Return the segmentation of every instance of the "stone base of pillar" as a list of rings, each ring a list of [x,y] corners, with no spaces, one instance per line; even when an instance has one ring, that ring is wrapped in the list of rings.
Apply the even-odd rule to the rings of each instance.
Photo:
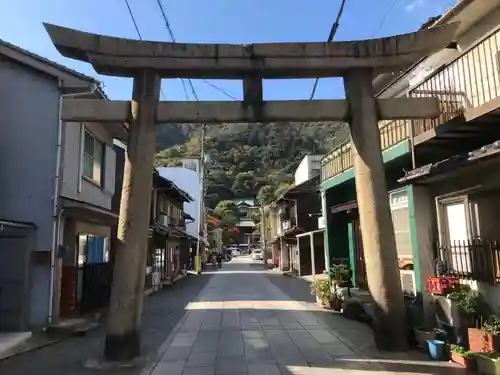
[[[106,334],[104,358],[108,361],[129,361],[134,358],[138,357],[140,353],[140,334],[137,330],[132,332],[126,333],[118,335],[116,334]]]

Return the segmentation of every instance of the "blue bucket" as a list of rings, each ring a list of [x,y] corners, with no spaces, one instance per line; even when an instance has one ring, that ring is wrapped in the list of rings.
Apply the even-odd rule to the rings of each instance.
[[[445,342],[440,340],[430,339],[432,340],[427,340],[428,346],[428,350],[430,358],[434,360],[441,361],[446,360],[447,358],[445,351]]]

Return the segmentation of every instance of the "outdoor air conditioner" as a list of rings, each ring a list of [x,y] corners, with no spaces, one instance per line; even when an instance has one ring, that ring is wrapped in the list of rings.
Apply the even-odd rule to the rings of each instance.
[[[404,292],[409,293],[415,295],[417,294],[416,287],[415,278],[415,274],[413,270],[400,270],[400,275],[401,285]]]
[[[159,223],[163,225],[164,226],[169,226],[170,222],[169,217],[167,215],[161,214],[159,216]]]
[[[320,216],[319,218],[318,216],[318,229],[326,228],[325,227],[325,218],[324,216]]]

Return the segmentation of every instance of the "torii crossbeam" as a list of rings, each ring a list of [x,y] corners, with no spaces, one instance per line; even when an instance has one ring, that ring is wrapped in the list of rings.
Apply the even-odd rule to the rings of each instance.
[[[439,115],[438,103],[433,99],[397,99],[375,100],[371,81],[376,73],[398,70],[433,52],[445,48],[453,39],[459,24],[452,24],[388,38],[361,41],[322,43],[271,43],[246,45],[169,43],[140,41],[92,34],[53,25],[44,24],[53,42],[61,55],[90,63],[99,74],[135,78],[132,102],[99,101],[74,99],[63,102],[62,118],[67,121],[128,121],[130,125],[118,233],[120,247],[117,251],[107,330],[105,357],[111,360],[129,359],[139,355],[139,337],[148,224],[156,122],[232,122],[348,120],[350,125],[357,195],[368,280],[375,307],[375,337],[379,347],[392,349],[406,345],[405,312],[397,262],[397,254],[380,145],[378,120],[427,118]],[[243,81],[244,99],[240,102],[200,102],[194,103],[158,102],[161,78],[239,79]],[[263,102],[262,80],[272,78],[310,78],[344,76],[347,101],[311,101]]]

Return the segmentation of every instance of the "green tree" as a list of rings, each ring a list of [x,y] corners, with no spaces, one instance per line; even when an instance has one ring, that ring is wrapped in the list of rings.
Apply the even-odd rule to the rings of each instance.
[[[233,202],[229,200],[224,200],[219,202],[216,206],[213,211],[214,214],[222,220],[226,216],[238,218],[238,209],[234,202]]]
[[[236,226],[239,222],[239,219],[235,216],[229,214],[225,214],[221,219],[221,226],[225,229],[230,229],[236,227]]]
[[[257,200],[260,205],[267,205],[273,201],[275,199],[276,195],[276,188],[272,185],[263,185],[265,186],[261,187],[257,195]]]
[[[254,172],[250,171],[251,172],[241,172],[236,175],[233,184],[232,189],[235,195],[236,196],[244,198],[245,197],[252,197],[255,193],[255,188],[256,182]]]

